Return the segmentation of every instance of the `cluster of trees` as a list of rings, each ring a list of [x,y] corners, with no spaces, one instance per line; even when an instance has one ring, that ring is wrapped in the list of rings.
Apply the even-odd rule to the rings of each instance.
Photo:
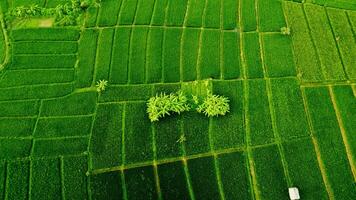
[[[147,103],[147,112],[151,121],[152,122],[159,121],[159,119],[164,117],[173,113],[177,113],[179,114],[186,111],[194,110],[200,113],[202,113],[209,117],[224,115],[230,111],[229,103],[229,99],[223,96],[215,95],[210,92],[204,97],[200,97],[193,95],[187,96],[181,91],[180,91],[176,93],[166,94],[162,93],[150,98]]]
[[[54,8],[47,8],[36,5],[34,5],[27,7],[24,6],[16,7],[8,11],[7,18],[8,21],[13,21],[11,20],[21,18],[42,17],[50,17],[54,18],[56,25],[61,26],[73,25],[77,25],[82,15],[89,7],[94,6],[99,6],[101,0],[71,0],[71,3],[61,4],[58,5]]]

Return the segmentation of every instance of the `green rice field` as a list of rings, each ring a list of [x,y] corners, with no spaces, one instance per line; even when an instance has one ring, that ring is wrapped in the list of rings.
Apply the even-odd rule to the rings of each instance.
[[[102,0],[84,10],[74,25],[52,25],[50,13],[42,18],[20,18],[11,22],[8,15],[12,10],[36,5],[47,10],[70,4],[71,0],[0,0],[0,200],[187,200],[289,200],[288,187],[298,187],[301,200],[356,200],[356,1],[347,0]],[[152,123],[146,111],[148,99],[160,93],[178,92],[182,89],[194,91],[199,90],[198,81],[205,81],[212,92],[229,98],[230,112],[224,116],[208,117],[192,111],[168,116]],[[103,92],[97,92],[96,83],[106,79],[109,83]]]

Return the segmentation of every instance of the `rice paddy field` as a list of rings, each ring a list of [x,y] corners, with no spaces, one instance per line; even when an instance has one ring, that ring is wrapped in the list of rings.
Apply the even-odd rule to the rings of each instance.
[[[57,200],[163,199],[170,200],[194,199],[199,200],[235,199],[276,200],[289,199],[288,187],[298,187],[301,199],[320,200],[326,199],[356,200],[356,1],[350,0],[101,0],[100,5],[88,8],[79,24],[72,26],[27,25],[20,22],[13,26],[6,23],[6,14],[16,7],[36,5],[49,9],[70,0],[0,0],[0,67],[0,200]],[[157,93],[178,91],[185,86],[194,89],[196,80],[209,80],[209,87],[214,94],[224,95],[230,99],[230,111],[226,116],[210,117],[191,112],[168,116],[151,124],[146,111],[146,101]],[[95,86],[100,79],[109,81],[105,91],[98,93]]]

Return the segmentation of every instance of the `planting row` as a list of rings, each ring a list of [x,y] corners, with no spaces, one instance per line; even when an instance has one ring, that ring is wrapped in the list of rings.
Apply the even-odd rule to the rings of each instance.
[[[303,81],[308,82],[315,82],[325,80],[348,80],[356,78],[356,71],[354,67],[355,63],[353,56],[356,52],[356,45],[355,36],[353,31],[356,25],[356,12],[351,11],[347,12],[343,10],[331,8],[325,8],[321,6],[310,4],[286,3],[285,9],[288,23],[291,28],[295,55],[296,64]]]
[[[243,69],[241,61],[240,41],[243,43],[243,52],[246,62],[246,74],[247,78],[295,76],[296,72],[292,58],[291,41],[288,37],[280,34],[273,34],[259,35],[255,33],[242,34],[243,42],[239,33],[214,30],[207,30],[172,28],[148,28],[140,27],[134,28],[122,27],[114,29],[108,28],[99,31],[90,29],[84,32],[79,45],[78,84],[82,87],[94,84],[93,77],[95,81],[105,79],[114,84],[128,84],[155,83],[160,82],[169,83],[183,81],[189,81],[209,78],[220,79],[235,79],[243,77]],[[262,63],[261,53],[266,63]]]
[[[278,32],[281,27],[285,26],[285,22],[282,7],[282,2],[278,1],[236,0],[205,0],[185,0],[179,3],[172,0],[164,0],[160,1],[148,0],[135,0],[131,1],[115,0],[108,0],[102,2],[100,9],[93,9],[89,11],[89,17],[86,26],[90,27],[95,26],[134,25],[173,26],[201,27],[208,28],[224,29],[226,30],[239,28],[245,31],[253,31],[258,30],[264,32]],[[273,11],[273,15],[269,14]]]
[[[210,119],[197,113],[190,112],[177,116],[169,116],[156,123],[150,123],[146,111],[145,100],[156,93],[164,92],[168,93],[178,91],[180,84],[166,84],[149,86],[117,86],[109,87],[100,97],[96,120],[94,124],[91,146],[93,160],[93,169],[111,167],[126,164],[150,161],[154,158],[161,159],[178,157],[182,155],[182,144],[184,143],[186,154],[191,155],[210,152],[210,151],[244,147],[245,141],[245,126],[244,113],[247,108],[247,119],[249,123],[250,145],[268,144],[274,141],[274,136],[271,113],[274,112],[276,124],[276,131],[280,134],[282,139],[286,140],[309,136],[307,120],[305,115],[302,97],[296,79],[273,79],[267,82],[258,79],[246,82],[238,81],[214,81],[212,89],[213,94],[224,95],[230,99],[230,113],[223,117]],[[126,91],[134,91],[134,96],[128,96]],[[177,142],[183,135],[185,139],[182,143]],[[245,96],[248,100],[244,106]],[[191,121],[197,122],[192,125]],[[156,151],[154,155],[153,148]]]

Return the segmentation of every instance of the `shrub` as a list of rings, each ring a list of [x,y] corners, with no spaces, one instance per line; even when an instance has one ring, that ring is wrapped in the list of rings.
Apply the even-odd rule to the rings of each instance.
[[[196,110],[200,113],[204,113],[206,116],[211,117],[217,116],[220,115],[225,115],[230,110],[229,103],[229,99],[225,97],[217,95],[214,95],[209,92],[207,96],[204,100],[202,104],[200,104]]]
[[[147,113],[149,114],[149,118],[151,122],[158,121],[160,117],[161,118],[172,113],[177,113],[179,114],[185,111],[191,110],[188,104],[188,98],[181,92],[177,92],[179,93],[173,93],[168,95],[164,93],[159,94],[161,95],[156,94],[156,96],[149,99],[147,103]]]
[[[99,80],[96,85],[97,91],[98,92],[100,93],[105,90],[107,85],[108,85],[108,81],[106,80]]]
[[[220,115],[225,115],[229,110],[229,102],[228,98],[221,96],[212,94],[208,91],[207,97],[199,97],[195,95],[191,95],[191,98],[187,98],[187,96],[181,91],[176,93],[172,93],[168,95],[164,93],[158,94],[154,97],[150,98],[147,103],[147,112],[151,121],[152,122],[159,121],[159,119],[171,114],[172,113],[176,113],[180,114],[183,112],[191,110],[195,110],[200,113],[204,113],[207,117],[212,117]]]
[[[291,33],[291,32],[290,28],[286,27],[282,27],[281,29],[281,33],[284,35],[290,35]]]

